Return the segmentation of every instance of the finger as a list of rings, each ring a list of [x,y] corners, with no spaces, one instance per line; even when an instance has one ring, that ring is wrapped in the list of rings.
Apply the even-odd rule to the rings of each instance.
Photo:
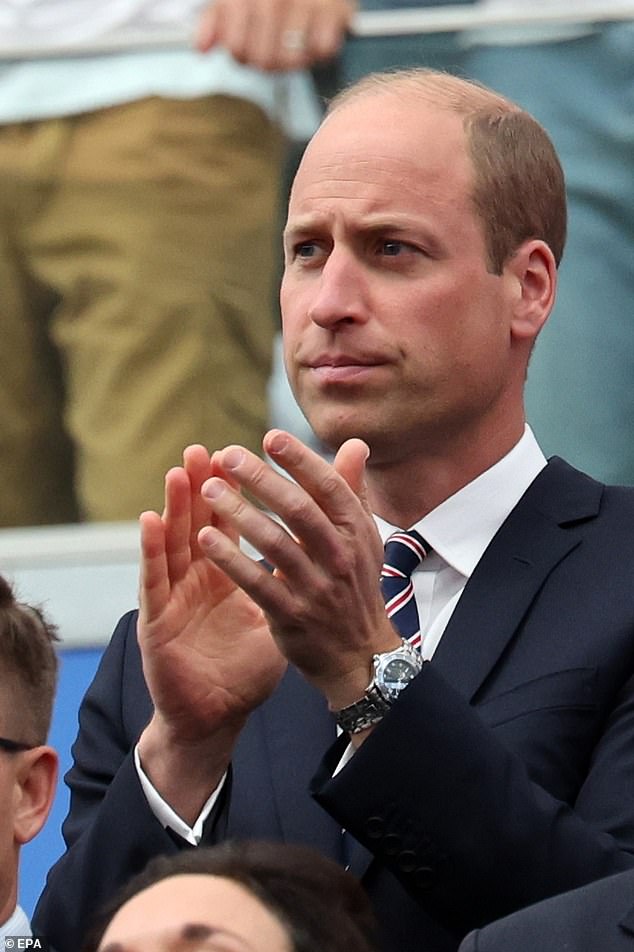
[[[248,50],[244,61],[266,70],[284,70],[302,68],[315,60],[315,54],[312,45],[312,25],[322,0],[252,0]]]
[[[282,5],[279,16],[275,25],[275,34],[271,37],[270,42],[275,55],[276,68],[285,69],[298,69],[309,65],[315,61],[316,57],[314,46],[315,7],[308,3],[287,3]]]
[[[379,538],[372,520],[343,478],[333,467],[295,438],[281,431],[273,431],[272,442],[265,436],[265,448],[277,447],[276,454],[286,469],[297,481],[291,481],[263,460],[241,447],[229,447],[222,453],[222,465],[239,481],[240,485],[277,515],[323,572],[327,574],[337,565],[345,573],[351,556],[350,541],[367,537],[369,553],[374,551],[373,545]],[[268,538],[258,538],[246,517],[240,524],[240,531],[267,558],[286,572],[279,555],[270,553]],[[211,504],[216,512],[236,520],[240,517],[226,512],[226,500],[212,500]],[[296,572],[292,581],[297,585],[302,579]]]
[[[189,480],[191,501],[190,510],[189,545],[191,559],[198,552],[197,536],[198,532],[204,525],[208,525],[211,519],[211,513],[208,506],[200,495],[201,486],[211,473],[211,462],[208,450],[200,444],[195,444],[187,447],[183,453],[183,468]]]
[[[235,490],[239,492],[240,488],[236,480],[232,477],[230,473],[223,469],[220,463],[220,452],[215,452],[212,457],[212,475],[221,478]],[[223,532],[237,545],[239,545],[239,533],[235,526],[228,520],[225,519],[220,515],[214,512],[212,522],[219,530]],[[203,500],[205,505],[209,506],[209,500],[203,496]]]
[[[359,513],[359,501],[356,494],[356,485],[351,486],[343,474],[317,453],[307,447],[297,438],[282,430],[273,430],[267,433],[263,442],[265,452],[301,486],[317,503],[331,521],[336,525],[344,525],[357,518]],[[362,462],[357,458],[363,455],[365,444],[361,440],[350,441],[351,447],[343,453],[341,464],[352,481],[358,482],[360,477],[355,474]]]
[[[221,454],[222,467],[245,489],[269,511],[276,514],[290,530],[310,551],[319,560],[327,559],[335,542],[336,531],[331,521],[320,506],[305,489],[290,480],[282,473],[277,471],[268,463],[241,447],[227,447]],[[265,556],[264,549],[259,547],[268,540],[255,540],[252,526],[246,518],[240,525],[240,532]],[[212,500],[211,504],[218,515],[225,515],[225,501]],[[331,469],[333,478],[342,484],[352,499],[353,495],[342,479]],[[231,517],[236,525],[236,514],[232,512]],[[205,490],[210,490],[210,484],[206,484]]]
[[[365,472],[365,465],[370,453],[368,445],[361,439],[352,438],[344,442],[336,454],[333,464],[334,468],[345,480],[357,497],[361,498],[366,489]]]
[[[191,562],[192,555],[190,546],[192,522],[191,510],[192,506],[191,487],[188,475],[183,467],[173,467],[165,476],[165,508],[162,519],[164,530],[168,577],[172,586],[184,576]]]
[[[206,527],[199,533],[199,546],[206,556],[228,577],[241,589],[268,615],[282,622],[290,617],[290,606],[292,598],[286,580],[269,572],[263,564],[248,557],[223,533],[215,527]]]
[[[351,6],[338,0],[322,0],[316,5],[314,15],[311,22],[308,40],[308,46],[311,56],[311,61],[333,58],[340,50],[346,36],[346,31],[351,23],[353,12]]]
[[[171,588],[169,578],[167,557],[165,543],[165,533],[163,520],[157,513],[149,511],[141,514],[139,518],[140,530],[140,546],[141,550],[139,592],[140,618],[148,624],[162,612],[168,602]]]
[[[219,517],[216,527],[221,532],[221,525],[231,524],[233,532],[222,532],[232,542],[232,547],[224,551],[231,551],[238,548],[236,539],[242,536],[264,557],[266,561],[287,578],[294,587],[307,587],[310,582],[313,563],[297,540],[293,538],[281,523],[255,506],[221,479],[212,477],[203,487],[202,491]],[[291,485],[284,477],[274,474],[281,484]],[[243,580],[234,578],[241,586]],[[322,521],[328,525],[322,513]],[[296,493],[298,487],[292,487]]]
[[[277,0],[262,0],[253,11],[253,29],[251,33],[250,55],[249,62],[265,70],[282,69],[287,67],[285,58],[286,52],[283,41],[284,32],[288,27],[287,18],[288,4]],[[298,24],[298,37],[303,35],[304,28],[302,24]]]
[[[223,3],[219,11],[218,30],[218,42],[224,46],[238,62],[256,66],[260,65],[253,58],[251,50],[253,40],[257,32],[257,24],[254,17],[255,10],[253,2],[248,2],[237,0],[231,0],[231,4]]]
[[[218,17],[218,11],[215,3],[206,7],[201,14],[197,27],[194,39],[195,48],[200,52],[207,52],[217,43],[218,27],[217,23]]]

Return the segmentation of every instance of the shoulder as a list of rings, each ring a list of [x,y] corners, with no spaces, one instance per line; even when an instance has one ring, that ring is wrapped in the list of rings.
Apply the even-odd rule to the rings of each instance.
[[[610,876],[530,906],[470,934],[461,945],[459,952],[506,952],[511,948],[516,952],[533,952],[538,948],[543,952],[556,952],[564,948],[575,949],[575,952],[595,952],[599,948],[604,952],[609,950],[634,949],[634,869]]]

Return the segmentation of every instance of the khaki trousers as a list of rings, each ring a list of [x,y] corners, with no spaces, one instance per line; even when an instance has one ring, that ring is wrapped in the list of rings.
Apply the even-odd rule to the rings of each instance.
[[[279,131],[255,105],[232,97],[214,96],[189,102],[153,98],[80,116],[0,126],[0,526],[27,525],[72,521],[132,519],[144,508],[161,509],[165,470],[180,462],[183,446],[198,441],[212,448],[239,441],[258,452],[267,417],[265,393],[274,331],[273,286],[279,262],[278,206],[282,145]]]

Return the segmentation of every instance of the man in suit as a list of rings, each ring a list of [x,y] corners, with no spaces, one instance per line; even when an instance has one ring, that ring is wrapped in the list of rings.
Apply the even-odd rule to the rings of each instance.
[[[212,454],[194,445],[167,476],[165,513],[142,515],[141,610],[122,618],[83,705],[71,773],[72,804],[64,830],[68,849],[51,874],[36,916],[61,952],[76,948],[91,909],[153,855],[229,836],[303,841],[347,864],[361,877],[380,919],[386,948],[407,952],[455,950],[468,931],[545,897],[634,866],[634,585],[634,491],[599,484],[556,458],[547,463],[525,422],[522,393],[531,349],[551,310],[565,231],[564,181],[556,155],[543,129],[507,99],[454,77],[423,70],[367,78],[337,98],[302,159],[290,198],[281,296],[286,363],[293,388],[318,437],[337,451],[332,466],[284,431],[270,431],[263,444],[275,467],[237,445]],[[397,564],[384,573],[405,583],[385,611],[379,578],[386,539],[425,558],[409,576]],[[239,546],[241,535],[269,564],[251,559]]]
[[[634,871],[626,871],[543,901],[472,933],[461,943],[460,952],[536,952],[598,952],[627,952],[634,949]]]
[[[18,875],[21,847],[37,835],[47,819],[55,795],[58,767],[58,755],[46,742],[51,719],[57,672],[57,659],[54,647],[56,629],[37,608],[19,602],[6,578],[0,577],[0,940],[4,949],[16,948],[13,938],[31,936],[31,927],[26,914],[18,902]]]

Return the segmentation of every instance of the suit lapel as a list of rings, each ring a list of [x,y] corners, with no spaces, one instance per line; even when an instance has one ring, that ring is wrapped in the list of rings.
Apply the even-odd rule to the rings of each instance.
[[[486,551],[462,594],[433,658],[432,664],[469,702],[495,664],[517,628],[544,580],[558,562],[580,542],[578,536],[566,532],[552,517],[541,512],[532,501],[522,501],[507,519]],[[353,872],[359,877],[363,875],[372,859],[371,854],[354,839],[348,842],[348,861]]]
[[[603,487],[555,457],[541,472],[495,535],[467,584],[433,658],[433,663],[448,681],[470,701],[496,663],[526,614],[539,589],[558,563],[582,541],[582,531],[576,526],[596,516]]]

